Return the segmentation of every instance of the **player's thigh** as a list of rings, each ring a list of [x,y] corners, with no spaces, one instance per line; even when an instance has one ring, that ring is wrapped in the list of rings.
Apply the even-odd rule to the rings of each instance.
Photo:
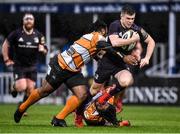
[[[74,74],[69,78],[65,81],[65,83],[69,89],[71,89],[74,94],[81,100],[84,100],[87,96],[87,81],[82,74],[83,73],[76,73]]]
[[[123,87],[127,87],[133,84],[134,81],[132,73],[130,71],[123,69],[125,70],[122,70],[115,74],[115,78],[118,80],[119,84]]]
[[[35,84],[37,80],[37,73],[36,69],[33,69],[33,70],[26,72],[26,76],[27,80],[26,78],[27,82],[27,88],[29,89],[33,89],[35,86]]]
[[[26,78],[26,74],[23,70],[19,69],[14,69],[13,75],[14,79],[14,86],[17,91],[22,91],[26,90],[27,86]]]

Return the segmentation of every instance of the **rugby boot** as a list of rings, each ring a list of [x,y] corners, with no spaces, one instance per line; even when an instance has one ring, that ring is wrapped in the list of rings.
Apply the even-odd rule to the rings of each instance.
[[[74,119],[75,126],[79,128],[84,127],[83,118],[83,116],[79,114],[78,114],[75,112],[74,111],[75,121]]]
[[[120,121],[119,124],[120,127],[125,126],[131,126],[131,125],[129,120],[122,120],[124,121]]]
[[[67,127],[67,125],[64,119],[58,119],[54,116],[51,122],[52,126],[66,127]]]
[[[17,123],[19,123],[24,113],[25,112],[20,112],[19,109],[17,109],[14,114],[14,121]]]

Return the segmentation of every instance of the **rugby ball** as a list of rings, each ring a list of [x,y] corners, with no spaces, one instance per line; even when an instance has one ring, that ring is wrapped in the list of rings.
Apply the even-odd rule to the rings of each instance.
[[[122,35],[122,39],[128,39],[132,37],[134,31],[133,30],[129,30],[127,31]],[[122,46],[122,49],[126,51],[130,51],[135,47],[136,43],[135,41],[134,43],[132,43],[128,45]]]

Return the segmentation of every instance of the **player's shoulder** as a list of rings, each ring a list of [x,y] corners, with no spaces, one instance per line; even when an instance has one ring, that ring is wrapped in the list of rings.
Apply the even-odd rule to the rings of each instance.
[[[18,28],[12,31],[11,33],[15,34],[19,34],[22,33],[23,29],[21,26],[20,28]]]
[[[139,31],[143,28],[141,26],[137,25],[134,23],[131,28],[132,29],[135,31]]]
[[[18,28],[10,32],[7,38],[8,40],[13,39],[19,36],[20,34],[21,36],[22,30],[21,28]]]
[[[39,30],[35,29],[34,28],[34,33],[40,35],[38,34],[42,34]]]
[[[111,23],[109,24],[112,26],[119,26],[120,25],[120,21],[119,20],[115,20]]]

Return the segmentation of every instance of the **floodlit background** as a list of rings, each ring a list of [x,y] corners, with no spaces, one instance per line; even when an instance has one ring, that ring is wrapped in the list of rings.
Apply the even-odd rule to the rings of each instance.
[[[37,86],[40,86],[43,79],[46,73],[47,65],[51,57],[58,52],[66,49],[87,30],[89,25],[97,19],[99,18],[105,21],[108,25],[113,21],[120,18],[119,16],[122,6],[128,3],[135,7],[137,13],[135,23],[141,26],[153,37],[156,42],[156,48],[149,66],[141,70],[137,70],[135,77],[135,84],[127,90],[126,95],[124,99],[124,103],[139,104],[176,105],[180,105],[180,85],[179,81],[180,75],[180,0],[104,0],[98,0],[94,1],[90,0],[82,1],[84,0],[30,0],[32,1],[22,0],[0,0],[0,51],[4,40],[10,32],[22,25],[22,17],[25,12],[32,12],[35,17],[35,27],[45,35],[47,44],[50,51],[49,52],[46,58],[42,57],[39,57]],[[23,95],[21,93],[17,98],[13,98],[9,93],[9,90],[12,86],[12,82],[13,80],[11,71],[6,68],[4,64],[1,51],[0,52],[0,103],[16,103],[20,101]],[[56,104],[65,102],[66,98],[70,93],[65,86],[61,86],[57,91],[50,96],[40,101],[40,103],[51,103]],[[90,84],[94,73],[96,69],[96,62],[92,61],[83,68],[83,72]],[[143,44],[144,50],[145,52],[146,45]]]

